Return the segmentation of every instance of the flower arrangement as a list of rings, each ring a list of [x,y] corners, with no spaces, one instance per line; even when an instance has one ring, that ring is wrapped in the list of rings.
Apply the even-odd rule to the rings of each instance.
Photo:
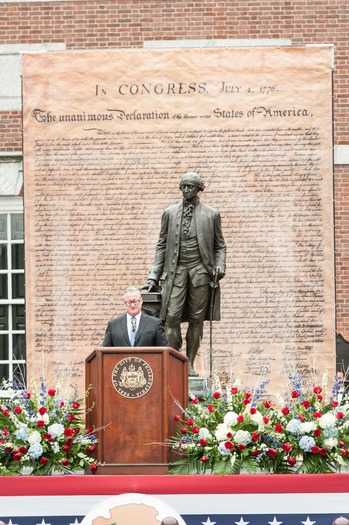
[[[55,389],[48,389],[43,379],[39,388],[34,384],[31,391],[17,387],[7,382],[3,382],[1,389],[5,391],[6,395],[0,399],[0,475],[18,475],[25,469],[29,469],[33,475],[49,475],[54,472],[63,473],[71,473],[77,470],[89,470],[92,474],[98,469],[98,463],[90,456],[96,449],[97,441],[93,429],[85,429],[84,412],[82,408],[82,399],[78,399],[75,389],[71,395],[62,395],[59,384]]]
[[[211,472],[215,474],[234,474],[243,470],[249,473],[319,473],[337,472],[349,467],[349,405],[346,399],[341,407],[336,399],[338,381],[334,386],[331,399],[327,402],[323,394],[325,386],[314,386],[310,392],[305,392],[298,375],[290,378],[290,396],[286,402],[279,396],[276,404],[265,397],[266,380],[256,392],[240,388],[238,382],[224,391],[216,378],[213,390],[206,390],[202,401],[193,396],[188,408],[174,418],[180,423],[176,434],[170,441],[171,448],[181,455],[181,459],[172,463],[170,474],[183,474]]]

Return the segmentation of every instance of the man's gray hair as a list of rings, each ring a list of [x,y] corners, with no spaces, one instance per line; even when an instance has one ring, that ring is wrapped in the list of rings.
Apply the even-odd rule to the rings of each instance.
[[[138,297],[141,298],[141,293],[139,289],[134,287],[128,287],[125,291],[123,295],[125,298],[125,296],[131,294],[136,293],[140,296]]]
[[[205,185],[204,181],[203,180],[197,173],[193,172],[186,172],[182,177],[180,184],[180,188],[181,186],[181,184],[184,177],[189,176],[193,179],[195,180],[195,181],[198,185],[198,190],[200,191],[204,191]]]

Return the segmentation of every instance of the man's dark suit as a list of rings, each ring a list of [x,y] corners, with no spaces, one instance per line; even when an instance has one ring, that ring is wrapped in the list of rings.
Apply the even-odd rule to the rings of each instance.
[[[151,347],[155,346],[162,347],[167,347],[168,345],[167,339],[163,328],[163,324],[161,320],[147,315],[142,312],[139,323],[138,329],[136,333],[134,346],[141,347]],[[131,346],[127,326],[127,314],[125,314],[108,322],[108,324],[102,346],[105,347],[124,347]]]

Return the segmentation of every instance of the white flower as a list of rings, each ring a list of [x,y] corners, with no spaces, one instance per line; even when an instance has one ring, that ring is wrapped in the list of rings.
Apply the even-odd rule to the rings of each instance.
[[[57,454],[59,451],[59,446],[57,442],[51,442],[51,446],[54,453]]]
[[[301,422],[297,419],[292,419],[287,423],[286,430],[294,434],[298,433]]]
[[[226,440],[227,438],[227,434],[231,432],[231,430],[226,424],[222,423],[220,423],[217,427],[215,432],[215,436],[218,441]]]
[[[200,430],[198,434],[198,438],[201,439],[206,439],[211,438],[211,434],[208,429],[203,427],[204,428],[200,428]]]
[[[46,413],[42,415],[39,413],[38,412],[37,418],[38,422],[40,420],[44,421],[45,425],[47,425],[49,423],[50,419],[48,414]]]
[[[235,443],[239,444],[248,445],[252,440],[250,433],[247,431],[241,430],[239,430],[235,433],[234,438]]]
[[[256,411],[256,413],[250,415],[251,420],[258,424],[259,425],[263,423],[263,415],[258,411]]]
[[[55,423],[48,427],[48,433],[51,434],[52,438],[56,438],[60,436],[64,433],[64,427],[62,424],[58,423]]]
[[[329,438],[324,440],[324,446],[327,448],[333,448],[337,446],[338,444],[338,440],[334,438]]]
[[[309,433],[313,431],[317,428],[315,423],[313,422],[303,422],[305,423],[300,423],[298,430],[300,434],[304,434]]]
[[[28,442],[32,444],[35,443],[40,443],[42,439],[41,436],[40,432],[36,431],[34,431],[30,433],[28,438]]]
[[[225,416],[224,417],[224,424],[231,427],[236,425],[237,423],[238,414],[237,414],[234,412],[227,412]]]
[[[319,426],[323,429],[331,427],[333,427],[336,425],[337,419],[335,415],[331,413],[329,413],[322,415],[318,420],[318,422]]]

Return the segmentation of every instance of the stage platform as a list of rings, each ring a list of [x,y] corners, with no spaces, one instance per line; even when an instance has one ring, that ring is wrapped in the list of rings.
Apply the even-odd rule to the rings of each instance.
[[[188,525],[331,525],[336,517],[343,516],[349,518],[349,474],[305,475],[242,475],[216,476],[211,475],[195,476],[143,476],[67,475],[43,477],[28,476],[0,477],[0,520],[11,525],[78,525],[94,506],[113,496],[128,493],[139,493],[155,497],[164,502],[181,515]]]

